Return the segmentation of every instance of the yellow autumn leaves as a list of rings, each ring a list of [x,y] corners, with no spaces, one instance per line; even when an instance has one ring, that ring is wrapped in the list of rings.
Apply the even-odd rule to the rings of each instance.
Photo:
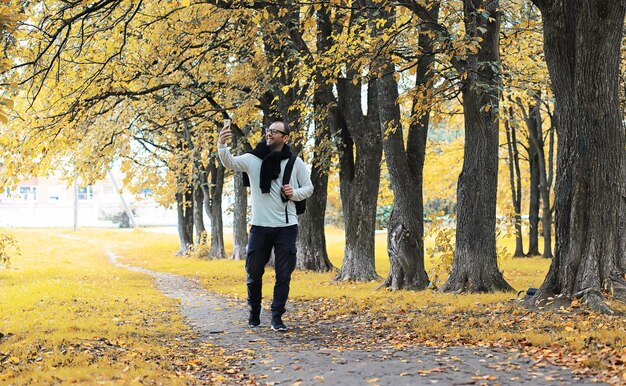
[[[10,93],[11,88],[15,87],[16,83],[8,82],[7,84],[7,79],[1,75],[12,66],[12,62],[7,58],[3,56],[0,60],[0,84],[5,83],[0,88],[0,122],[5,124],[8,123],[8,118],[5,111],[14,107],[12,98],[2,97]],[[8,36],[14,30],[19,19],[19,16],[16,8],[16,4],[11,4],[11,0],[0,0],[0,35]]]

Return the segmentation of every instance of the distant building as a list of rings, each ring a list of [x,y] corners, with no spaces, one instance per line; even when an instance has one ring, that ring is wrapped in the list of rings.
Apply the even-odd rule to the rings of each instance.
[[[119,226],[119,221],[125,211],[120,195],[110,177],[89,186],[67,186],[67,182],[58,177],[35,177],[22,183],[16,187],[0,194],[0,226],[19,227],[72,227],[76,218],[77,226],[98,227],[114,227]],[[155,226],[176,225],[177,217],[175,208],[169,209],[163,207],[156,203],[149,195],[149,190],[143,195],[134,195],[122,189],[122,175],[114,175],[115,180],[122,191],[122,196],[134,214],[135,222],[140,226]]]

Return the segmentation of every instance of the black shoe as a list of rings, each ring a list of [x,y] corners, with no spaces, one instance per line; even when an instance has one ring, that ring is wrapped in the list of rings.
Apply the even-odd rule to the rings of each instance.
[[[271,328],[272,330],[282,332],[287,331],[287,327],[285,325],[282,321],[281,317],[273,317],[271,321]]]
[[[260,324],[261,323],[260,318],[260,311],[256,312],[251,310],[250,313],[248,321],[248,326],[251,328],[258,327]]]

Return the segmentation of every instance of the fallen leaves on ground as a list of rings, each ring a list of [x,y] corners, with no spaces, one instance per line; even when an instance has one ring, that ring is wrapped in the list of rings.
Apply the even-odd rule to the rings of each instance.
[[[352,303],[347,297],[339,300],[323,299],[299,303],[292,319],[309,320],[313,328],[318,328],[334,338],[327,343],[339,350],[354,349],[371,349],[387,345],[397,349],[422,346],[444,349],[451,346],[482,347],[503,347],[529,358],[533,368],[540,368],[548,364],[572,368],[574,374],[617,385],[626,382],[626,325],[623,318],[592,313],[579,303],[574,303],[574,307],[553,312],[535,312],[524,309],[516,301],[500,304],[477,304],[473,311],[454,312],[447,303],[413,310],[388,308],[385,312],[373,312],[361,304]],[[444,370],[440,368],[421,369],[418,373],[422,375]],[[506,369],[508,363],[498,363],[493,366],[494,372]],[[492,380],[493,375],[480,375],[480,380]]]

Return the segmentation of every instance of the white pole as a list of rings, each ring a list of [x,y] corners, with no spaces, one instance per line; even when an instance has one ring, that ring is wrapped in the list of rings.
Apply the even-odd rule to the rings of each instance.
[[[137,228],[137,224],[136,223],[133,215],[123,196],[121,191],[119,189],[116,181],[113,175],[111,170],[109,170],[109,177],[111,180],[113,184],[116,191],[117,191],[124,208],[127,215],[129,219],[130,223],[133,228]]]
[[[73,229],[77,231],[78,223],[78,188],[76,180],[74,180],[73,183],[73,191],[74,195],[73,200]]]

